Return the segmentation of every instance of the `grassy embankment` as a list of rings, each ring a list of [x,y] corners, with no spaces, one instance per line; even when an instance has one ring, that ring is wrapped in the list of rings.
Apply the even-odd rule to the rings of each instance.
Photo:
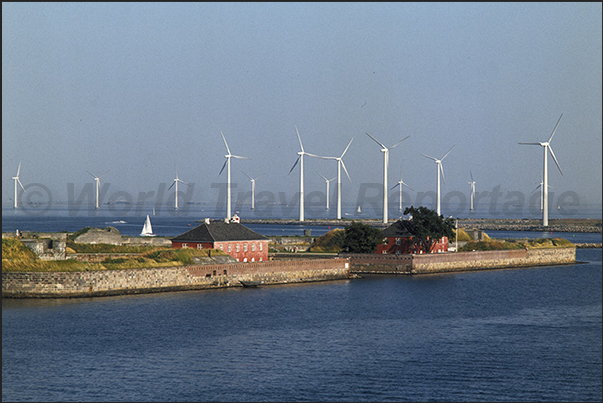
[[[39,259],[35,253],[18,240],[13,238],[2,239],[2,272],[67,272],[90,271],[169,267],[193,264],[195,257],[208,257],[211,250],[211,256],[223,256],[227,254],[217,249],[173,249],[165,247],[149,246],[134,246],[126,245],[122,246],[105,244],[77,244],[72,241],[78,232],[68,237],[67,244],[67,254],[82,253],[121,253],[128,254],[121,257],[109,257],[99,263],[82,262],[70,259],[54,261],[44,261]]]

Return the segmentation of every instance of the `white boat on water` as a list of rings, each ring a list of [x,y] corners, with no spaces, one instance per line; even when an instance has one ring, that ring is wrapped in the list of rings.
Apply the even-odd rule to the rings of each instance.
[[[149,215],[147,215],[143,228],[140,235],[143,236],[155,236],[155,234],[153,232],[151,223]]]

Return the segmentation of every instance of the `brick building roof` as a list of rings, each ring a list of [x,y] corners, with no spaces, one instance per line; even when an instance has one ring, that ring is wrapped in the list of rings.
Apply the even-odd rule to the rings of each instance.
[[[408,221],[398,220],[393,224],[382,231],[382,235],[385,237],[393,237],[408,238],[414,235],[409,229],[410,227]]]
[[[171,239],[171,241],[182,242],[211,242],[238,241],[265,240],[270,239],[246,227],[239,223],[227,223],[223,221],[212,221],[209,223],[204,223],[176,237]]]

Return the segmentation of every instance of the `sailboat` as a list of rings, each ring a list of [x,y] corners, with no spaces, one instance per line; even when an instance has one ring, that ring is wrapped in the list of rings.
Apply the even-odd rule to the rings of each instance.
[[[153,232],[149,215],[147,215],[143,228],[140,235],[143,236],[155,236],[155,234]]]

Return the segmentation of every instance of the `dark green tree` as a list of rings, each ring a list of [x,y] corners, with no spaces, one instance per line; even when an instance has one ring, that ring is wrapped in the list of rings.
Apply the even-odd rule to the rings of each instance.
[[[454,230],[455,226],[454,221],[450,218],[445,218],[441,215],[438,215],[436,211],[427,208],[422,206],[415,208],[412,206],[405,209],[404,214],[411,214],[411,218],[406,226],[412,234],[414,234],[413,240],[416,246],[420,246],[429,254],[434,243],[438,242],[444,235],[450,239],[454,236]]]
[[[377,246],[382,240],[381,230],[359,222],[353,221],[351,224],[345,227],[345,232],[343,244],[343,251],[351,253],[373,253],[376,249]]]

